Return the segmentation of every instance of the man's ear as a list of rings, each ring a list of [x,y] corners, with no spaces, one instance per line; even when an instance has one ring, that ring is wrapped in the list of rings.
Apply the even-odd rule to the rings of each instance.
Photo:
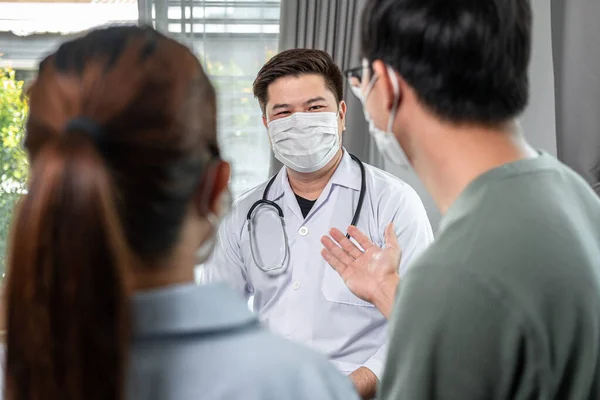
[[[387,66],[380,60],[375,60],[372,65],[374,73],[377,74],[378,78],[379,84],[376,83],[373,89],[374,91],[378,91],[380,97],[383,101],[388,110],[392,109],[394,101],[394,88],[391,80],[388,74]]]
[[[221,211],[221,198],[225,191],[228,190],[228,184],[231,173],[231,168],[229,163],[225,161],[220,160],[213,165],[207,173],[205,178],[199,188],[195,200],[197,210],[200,215],[205,216],[209,212],[219,215]]]
[[[339,114],[343,129],[341,130],[345,131],[346,129],[346,120],[347,106],[344,100],[343,99],[340,103],[339,108]]]

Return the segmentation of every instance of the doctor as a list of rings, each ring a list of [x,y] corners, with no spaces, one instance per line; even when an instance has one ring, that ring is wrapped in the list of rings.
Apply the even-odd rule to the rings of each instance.
[[[259,102],[275,157],[285,165],[274,178],[242,195],[221,225],[214,254],[202,271],[202,281],[207,282],[225,280],[246,297],[254,296],[254,308],[265,325],[286,337],[313,347],[326,354],[339,369],[350,376],[362,397],[368,399],[374,396],[386,354],[386,319],[375,307],[352,294],[337,273],[322,260],[320,239],[333,228],[344,229],[351,223],[367,234],[372,242],[383,247],[386,227],[395,235],[403,250],[402,263],[398,269],[401,276],[413,257],[432,243],[433,235],[423,204],[414,190],[404,182],[385,172],[354,159],[342,146],[342,134],[345,129],[347,108],[343,99],[343,75],[328,54],[320,50],[295,49],[283,52],[271,59],[260,71],[254,83],[254,93]]]

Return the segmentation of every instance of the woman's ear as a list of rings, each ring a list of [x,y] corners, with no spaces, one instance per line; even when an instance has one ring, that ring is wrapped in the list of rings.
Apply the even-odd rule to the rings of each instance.
[[[228,183],[230,178],[231,168],[229,163],[221,160],[219,160],[211,166],[202,182],[199,186],[195,198],[195,205],[199,215],[206,216],[208,212],[219,216],[221,210],[221,198],[228,189]]]
[[[213,186],[212,196],[210,200],[210,204],[209,208],[212,213],[216,215],[220,215],[222,211],[221,209],[222,205],[221,199],[224,194],[228,191],[228,184],[230,179],[231,173],[231,167],[229,163],[221,160],[216,166],[216,171],[215,182]]]

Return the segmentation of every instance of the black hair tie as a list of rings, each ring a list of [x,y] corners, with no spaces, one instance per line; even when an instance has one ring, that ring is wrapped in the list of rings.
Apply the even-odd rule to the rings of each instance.
[[[87,117],[76,117],[68,122],[65,127],[64,132],[68,133],[76,131],[90,135],[92,139],[96,145],[100,145],[102,140],[103,130],[101,126],[93,120]]]

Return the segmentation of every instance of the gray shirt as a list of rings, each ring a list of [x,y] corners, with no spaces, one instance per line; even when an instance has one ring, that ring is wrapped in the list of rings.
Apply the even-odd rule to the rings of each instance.
[[[460,195],[443,220],[437,241],[417,259],[399,288],[391,322],[390,349],[383,379],[380,397],[385,400],[427,399],[462,400],[546,399],[579,400],[600,399],[600,200],[582,179],[551,156],[544,154],[537,158],[519,161],[491,171],[478,178]]]
[[[357,396],[349,379],[343,376],[323,357],[268,332],[260,326],[256,316],[250,313],[245,303],[232,291],[221,285],[199,286],[189,284],[136,294],[133,299],[133,339],[128,380],[128,400],[184,400],[203,399],[286,400],[323,399],[356,400]]]

